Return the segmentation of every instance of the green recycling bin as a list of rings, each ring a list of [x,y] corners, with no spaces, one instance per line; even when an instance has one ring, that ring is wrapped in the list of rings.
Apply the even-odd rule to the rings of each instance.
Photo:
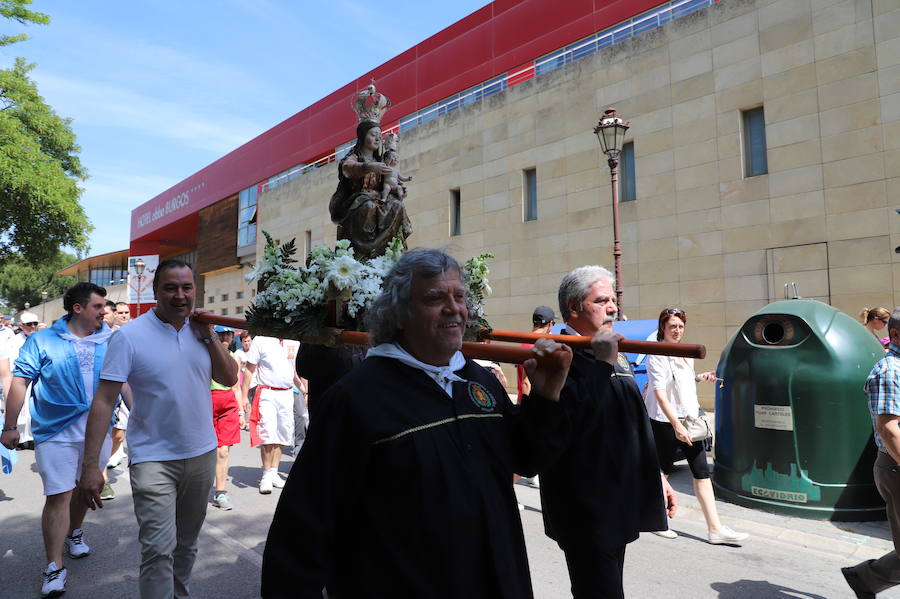
[[[863,386],[872,366],[884,355],[880,343],[862,325],[835,308],[816,300],[796,299],[774,302],[750,317],[726,345],[716,371],[722,380],[716,392],[716,430],[713,481],[717,497],[744,506],[792,516],[843,521],[863,521],[885,519],[884,503],[873,482],[872,467],[877,451],[872,438],[872,425]]]

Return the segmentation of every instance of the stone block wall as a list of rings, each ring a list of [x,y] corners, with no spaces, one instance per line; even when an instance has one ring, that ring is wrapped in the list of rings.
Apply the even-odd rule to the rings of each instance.
[[[592,130],[604,108],[614,105],[631,124],[627,140],[634,143],[637,200],[621,204],[625,313],[632,319],[655,318],[664,306],[681,306],[688,314],[687,341],[707,344],[709,356],[697,369],[712,369],[729,336],[756,310],[782,297],[785,283],[796,282],[801,295],[826,301],[855,317],[864,306],[894,306],[900,299],[900,257],[893,252],[900,239],[900,91],[900,6],[894,0],[723,0],[714,5],[443,116],[401,135],[401,170],[415,177],[406,205],[415,228],[410,246],[446,247],[460,259],[486,251],[494,253],[487,313],[496,328],[528,330],[532,308],[541,303],[556,307],[556,288],[563,273],[576,266],[596,262],[612,269],[612,220],[609,172]],[[283,241],[295,236],[302,250],[307,230],[314,245],[335,241],[326,206],[337,182],[336,164],[329,164],[259,196],[260,227]],[[741,111],[763,105],[766,123],[768,174],[745,178]],[[538,184],[538,220],[523,221],[523,169],[536,168]],[[450,192],[460,190],[462,235],[450,236]],[[713,389],[701,390],[701,402],[711,408]]]

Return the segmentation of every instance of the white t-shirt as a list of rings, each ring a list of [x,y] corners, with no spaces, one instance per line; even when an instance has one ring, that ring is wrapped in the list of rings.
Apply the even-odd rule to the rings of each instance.
[[[659,389],[665,391],[665,396],[679,418],[699,415],[699,404],[697,396],[694,367],[694,360],[690,358],[674,358],[666,356],[648,355],[646,361],[648,382],[644,395],[644,400],[650,418],[662,422],[669,422],[660,407],[654,390]]]
[[[131,321],[114,333],[110,339],[100,379],[128,383],[133,392],[133,405],[129,420],[127,435],[130,463],[184,459],[199,456],[217,447],[209,388],[212,377],[211,359],[207,348],[187,322],[178,330],[158,318],[154,309]]]
[[[12,368],[12,363],[16,356],[11,356],[13,338],[17,336],[11,328],[3,326],[4,327],[0,327],[0,359],[11,358],[10,363],[10,368]],[[20,348],[24,342],[17,344]]]
[[[234,351],[234,356],[240,361],[242,370],[241,371],[242,376],[246,375],[245,370],[245,364],[247,361],[247,353],[242,348]],[[254,372],[251,379],[250,387],[252,388],[258,386],[258,376],[256,372]]]
[[[256,375],[259,384],[278,389],[288,389],[293,387],[293,379],[295,371],[295,359],[299,346],[299,342],[288,340],[282,340],[271,337],[258,336],[253,338],[250,348],[245,357],[246,362],[257,365]]]
[[[91,404],[94,394],[94,359],[96,344],[88,341],[71,341],[73,345],[79,364],[79,369],[82,375],[87,403]],[[68,426],[60,431],[45,442],[61,442],[65,443],[84,442],[89,411],[85,411],[81,416]]]

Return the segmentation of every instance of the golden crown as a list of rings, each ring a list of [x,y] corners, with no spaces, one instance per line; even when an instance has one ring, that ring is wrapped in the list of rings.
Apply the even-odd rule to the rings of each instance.
[[[351,106],[357,115],[360,122],[365,121],[371,121],[378,123],[391,105],[390,99],[376,91],[375,84],[370,84],[367,88],[358,94],[351,102]]]

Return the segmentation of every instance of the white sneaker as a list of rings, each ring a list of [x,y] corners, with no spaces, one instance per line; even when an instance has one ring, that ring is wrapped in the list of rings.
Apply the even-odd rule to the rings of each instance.
[[[283,488],[285,485],[285,481],[277,471],[272,473],[271,478],[270,476],[272,486],[276,488]]]
[[[678,535],[674,530],[669,529],[662,531],[652,531],[653,534],[660,537],[668,539],[674,539],[678,537]]]
[[[53,597],[57,597],[65,593],[65,586],[67,575],[67,568],[58,568],[55,562],[51,562],[42,574],[41,598]]]
[[[121,462],[124,458],[125,454],[121,446],[114,454],[110,456],[106,467],[109,469],[116,468]]]
[[[73,531],[71,535],[65,537],[65,547],[69,556],[75,559],[79,559],[88,556],[90,553],[90,549],[83,539],[83,530],[79,528]]]
[[[726,526],[722,526],[718,533],[713,532],[709,532],[708,538],[710,544],[736,544],[748,538],[750,534],[743,532],[738,532]]]
[[[270,475],[266,472],[264,472],[260,482],[259,489],[259,494],[271,494],[273,489],[273,483]]]

